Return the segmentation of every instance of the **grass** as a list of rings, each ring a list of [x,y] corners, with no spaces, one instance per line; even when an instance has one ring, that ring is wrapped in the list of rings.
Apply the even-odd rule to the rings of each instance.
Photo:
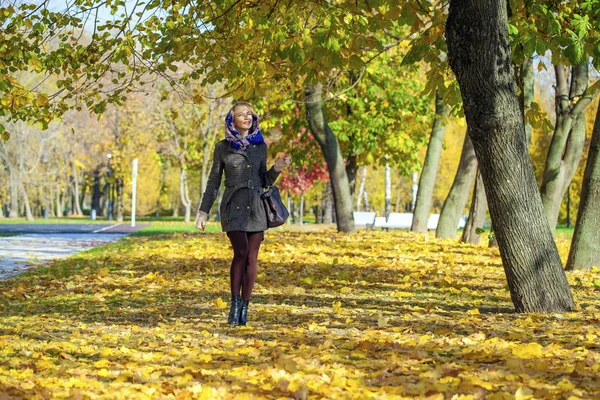
[[[18,236],[21,234],[19,233],[4,233],[0,232],[0,237],[7,237]]]

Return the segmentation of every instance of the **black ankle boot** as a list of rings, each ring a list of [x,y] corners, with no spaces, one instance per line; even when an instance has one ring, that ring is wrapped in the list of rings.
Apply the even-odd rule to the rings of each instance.
[[[247,315],[249,303],[249,300],[242,300],[241,310],[239,322],[239,325],[245,326],[247,322]]]
[[[240,295],[233,295],[232,297],[230,310],[228,319],[228,323],[234,325],[238,325],[239,323],[240,316],[242,304],[242,299]]]

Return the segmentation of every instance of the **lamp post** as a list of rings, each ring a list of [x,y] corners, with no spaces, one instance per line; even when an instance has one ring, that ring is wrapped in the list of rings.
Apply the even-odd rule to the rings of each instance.
[[[107,156],[108,162],[108,180],[107,180],[109,185],[108,198],[108,202],[107,209],[108,213],[107,218],[108,220],[112,220],[113,218],[112,189],[112,182],[111,182],[113,177],[112,170],[112,166],[111,162],[112,154],[108,152]]]

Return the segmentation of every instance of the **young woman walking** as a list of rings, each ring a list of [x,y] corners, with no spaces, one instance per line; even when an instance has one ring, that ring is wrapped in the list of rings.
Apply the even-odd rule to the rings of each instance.
[[[285,155],[277,160],[267,172],[267,148],[258,125],[258,117],[248,102],[238,102],[230,110],[225,120],[226,138],[215,145],[212,166],[196,219],[196,228],[204,230],[208,215],[217,195],[223,171],[225,175],[225,189],[220,207],[221,223],[222,228],[227,234],[233,248],[233,258],[230,269],[231,291],[232,297],[228,323],[234,325],[246,325],[249,302],[257,274],[257,261],[259,249],[264,236],[264,231],[268,229],[266,213],[260,198],[263,189],[273,184],[284,167],[289,166],[292,160],[289,155]]]

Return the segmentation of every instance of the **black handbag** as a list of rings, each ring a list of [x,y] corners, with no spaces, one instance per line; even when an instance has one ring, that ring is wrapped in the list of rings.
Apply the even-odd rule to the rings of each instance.
[[[279,190],[276,186],[270,186],[266,191],[261,194],[261,199],[266,211],[267,221],[267,226],[271,228],[283,225],[289,216],[289,212],[282,202]]]

